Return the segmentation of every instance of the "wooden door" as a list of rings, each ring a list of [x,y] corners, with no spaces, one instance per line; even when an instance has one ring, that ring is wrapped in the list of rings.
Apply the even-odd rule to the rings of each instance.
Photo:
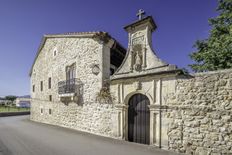
[[[145,95],[139,94],[135,94],[129,99],[128,116],[128,140],[132,142],[140,143],[145,144],[149,144],[150,136],[150,114],[148,106],[149,104],[149,100]]]

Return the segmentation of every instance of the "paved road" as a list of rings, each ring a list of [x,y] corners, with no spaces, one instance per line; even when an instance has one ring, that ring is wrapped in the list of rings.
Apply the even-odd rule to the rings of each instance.
[[[81,132],[59,127],[37,123],[33,122],[29,120],[29,116],[18,116],[16,117],[0,117],[0,155],[174,155],[173,153],[167,152],[150,146],[142,145],[114,139],[97,136],[90,134]]]

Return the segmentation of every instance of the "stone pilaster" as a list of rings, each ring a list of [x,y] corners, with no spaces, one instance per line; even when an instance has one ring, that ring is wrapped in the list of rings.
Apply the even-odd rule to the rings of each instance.
[[[126,139],[126,133],[127,129],[126,125],[127,126],[126,124],[127,120],[125,119],[127,119],[126,115],[127,117],[127,112],[128,106],[124,104],[118,104],[115,106],[117,113],[117,117],[118,121],[116,122],[118,122],[117,129],[118,132],[117,133],[118,138],[122,139]]]

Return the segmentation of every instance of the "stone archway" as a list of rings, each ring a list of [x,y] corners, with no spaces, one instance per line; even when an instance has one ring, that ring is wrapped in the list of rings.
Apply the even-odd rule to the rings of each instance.
[[[142,94],[134,94],[134,95],[130,97],[128,104],[128,141],[145,144],[150,144],[150,113],[149,108],[150,102],[147,96],[146,96]]]

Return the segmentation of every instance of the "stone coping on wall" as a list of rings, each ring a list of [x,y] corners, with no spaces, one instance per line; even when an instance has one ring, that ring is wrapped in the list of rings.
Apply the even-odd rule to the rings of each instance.
[[[220,70],[212,71],[204,72],[192,73],[189,75],[194,76],[201,76],[208,75],[217,74],[226,73],[230,73],[231,72],[232,74],[232,69],[224,69]]]

